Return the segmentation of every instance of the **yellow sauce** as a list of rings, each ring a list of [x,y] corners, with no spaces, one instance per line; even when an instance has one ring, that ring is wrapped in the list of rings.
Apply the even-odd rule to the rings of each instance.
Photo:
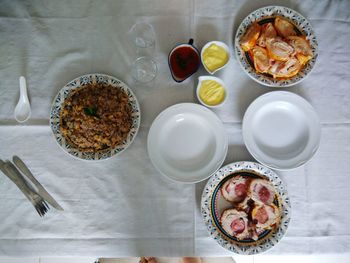
[[[229,59],[229,55],[225,48],[215,44],[211,44],[208,48],[205,49],[202,55],[202,61],[208,71],[212,72],[222,67],[227,63]]]
[[[205,80],[201,82],[201,85],[199,91],[199,96],[202,101],[206,104],[210,106],[214,106],[219,104],[222,103],[225,98],[225,90],[223,86],[216,81],[214,80]]]

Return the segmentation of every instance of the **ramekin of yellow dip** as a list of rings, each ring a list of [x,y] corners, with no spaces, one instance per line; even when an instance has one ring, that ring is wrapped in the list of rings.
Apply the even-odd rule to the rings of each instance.
[[[225,67],[228,63],[230,59],[230,52],[228,47],[225,43],[218,41],[212,41],[210,42],[209,42],[205,45],[204,46],[201,51],[201,60],[204,67],[208,73],[213,74],[217,71]]]
[[[197,97],[200,103],[210,108],[213,108],[221,106],[225,101],[227,96],[227,89],[224,82],[220,79],[216,77],[210,76],[202,76],[198,78],[198,83],[196,91]]]

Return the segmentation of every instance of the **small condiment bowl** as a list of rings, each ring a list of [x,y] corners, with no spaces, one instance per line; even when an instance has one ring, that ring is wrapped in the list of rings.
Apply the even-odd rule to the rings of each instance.
[[[217,108],[223,105],[225,102],[227,98],[227,88],[224,82],[219,78],[211,76],[200,76],[198,79],[198,83],[196,91],[196,94],[198,99],[201,104],[209,108]],[[218,82],[223,88],[225,92],[225,96],[223,100],[219,104],[213,105],[209,105],[203,101],[200,97],[200,90],[202,82],[206,80],[212,80]]]
[[[179,83],[185,80],[194,74],[198,69],[200,65],[201,61],[200,54],[198,50],[194,45],[194,40],[190,39],[188,43],[184,43],[176,45],[170,52],[168,58],[168,62],[170,70],[172,77],[175,81]],[[187,50],[192,52],[192,55],[183,57],[179,54],[180,50],[184,51],[184,49],[188,49]],[[181,69],[177,63],[174,62],[178,60],[174,58],[176,57],[176,56],[179,56],[179,58],[184,64],[185,68]],[[177,70],[180,75],[176,74]]]
[[[218,41],[211,41],[206,44],[205,44],[201,50],[201,61],[203,65],[207,72],[213,75],[214,73],[223,68],[227,66],[227,65],[230,61],[231,57],[229,48],[225,43]],[[203,58],[203,54],[206,49],[213,44],[214,44],[224,48],[228,55],[228,60],[222,67],[218,68],[213,71],[211,71],[209,70],[204,62]]]

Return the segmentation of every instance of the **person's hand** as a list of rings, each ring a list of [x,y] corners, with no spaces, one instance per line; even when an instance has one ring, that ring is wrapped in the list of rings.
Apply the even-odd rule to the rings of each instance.
[[[182,263],[200,263],[202,262],[200,258],[198,257],[183,257],[182,259]]]
[[[153,257],[141,257],[139,263],[157,263],[156,259]]]

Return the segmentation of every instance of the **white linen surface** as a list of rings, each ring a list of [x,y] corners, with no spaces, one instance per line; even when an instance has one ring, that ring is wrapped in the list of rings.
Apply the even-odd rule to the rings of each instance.
[[[194,185],[185,185],[172,182],[161,176],[151,164],[147,154],[146,141],[149,127],[155,117],[167,107],[180,102],[197,102],[194,93],[197,75],[204,74],[203,69],[183,83],[177,84],[171,78],[167,63],[167,55],[174,45],[193,37],[199,49],[209,40],[225,41],[231,48],[234,33],[242,19],[253,10],[271,4],[285,5],[298,11],[310,20],[319,41],[319,58],[313,71],[307,79],[289,90],[297,93],[309,100],[319,114],[322,124],[322,141],[316,156],[306,165],[293,171],[279,173],[287,185],[292,204],[292,220],[287,234],[276,247],[266,253],[273,254],[345,253],[350,250],[350,187],[350,161],[350,56],[348,46],[350,38],[350,1],[202,1],[190,0],[164,1],[160,0],[138,1],[10,1],[0,1],[0,159],[9,159],[16,154],[24,160],[38,179],[65,209],[63,213],[52,209],[44,218],[40,218],[30,204],[12,182],[0,173],[0,255],[31,256],[87,255],[108,257],[149,255],[160,256],[179,256],[186,255],[217,256],[230,254],[209,237],[200,214],[200,198],[205,182]],[[135,142],[120,156],[102,162],[86,162],[74,159],[62,151],[53,139],[48,123],[48,116],[52,99],[63,85],[79,75],[97,72],[113,75],[129,84],[138,97],[142,112],[142,125]],[[241,131],[241,120],[248,105],[258,96],[272,90],[259,85],[244,74],[233,55],[230,65],[217,75],[223,78],[229,88],[229,99],[223,107],[215,111],[225,124],[229,137],[230,147],[225,163],[243,160],[253,160],[244,146]],[[156,34],[156,48],[153,56],[158,64],[158,75],[155,82],[147,86],[135,84],[130,77],[130,65],[136,57],[135,50],[128,40],[127,32],[134,23],[141,20],[150,22],[154,26]],[[25,125],[17,125],[12,115],[18,96],[18,78],[21,74],[26,76],[32,108],[32,117]]]

